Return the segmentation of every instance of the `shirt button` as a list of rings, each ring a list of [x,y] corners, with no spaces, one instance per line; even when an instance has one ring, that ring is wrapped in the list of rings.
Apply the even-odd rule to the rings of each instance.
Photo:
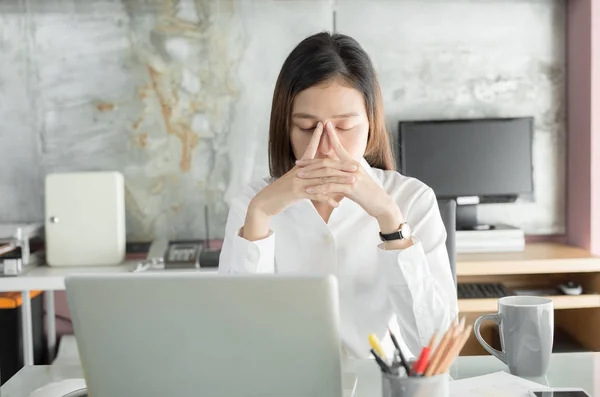
[[[326,234],[324,239],[327,244],[331,244],[333,242],[333,238],[330,234]]]

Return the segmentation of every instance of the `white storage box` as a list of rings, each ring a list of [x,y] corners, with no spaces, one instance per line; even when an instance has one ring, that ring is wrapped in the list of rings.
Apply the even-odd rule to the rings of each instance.
[[[125,255],[126,232],[125,219],[124,178],[120,172],[78,172],[74,173],[57,173],[47,175],[45,183],[45,229],[47,262],[51,266],[117,265],[123,262]]]

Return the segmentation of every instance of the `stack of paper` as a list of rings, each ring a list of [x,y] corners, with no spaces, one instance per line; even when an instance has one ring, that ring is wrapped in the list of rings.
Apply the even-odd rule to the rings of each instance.
[[[458,230],[456,233],[456,253],[496,252],[516,252],[523,251],[525,246],[525,235],[523,230],[506,225],[499,224],[488,230]]]
[[[491,374],[470,378],[453,381],[450,384],[450,395],[453,397],[531,397],[530,390],[537,390],[546,391],[551,389],[546,386],[532,382],[505,372],[497,372]]]

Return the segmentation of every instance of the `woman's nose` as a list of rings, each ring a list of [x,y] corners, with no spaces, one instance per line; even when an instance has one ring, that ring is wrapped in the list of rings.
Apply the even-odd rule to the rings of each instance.
[[[328,136],[324,133],[321,138],[318,149],[321,154],[327,156],[330,154],[332,149]]]

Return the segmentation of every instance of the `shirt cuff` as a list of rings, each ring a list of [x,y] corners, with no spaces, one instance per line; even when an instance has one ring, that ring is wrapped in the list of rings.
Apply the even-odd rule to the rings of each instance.
[[[239,254],[234,256],[242,262],[236,265],[242,268],[241,272],[260,273],[274,273],[274,258],[275,236],[273,231],[269,230],[268,236],[261,240],[251,241],[241,237],[241,229],[239,229],[234,238],[235,252]]]
[[[416,237],[412,237],[413,245],[403,250],[387,250],[383,248],[383,244],[379,245],[379,253],[384,270],[388,277],[388,283],[398,285],[407,285],[414,281],[423,279],[431,275],[424,250],[422,244]]]

